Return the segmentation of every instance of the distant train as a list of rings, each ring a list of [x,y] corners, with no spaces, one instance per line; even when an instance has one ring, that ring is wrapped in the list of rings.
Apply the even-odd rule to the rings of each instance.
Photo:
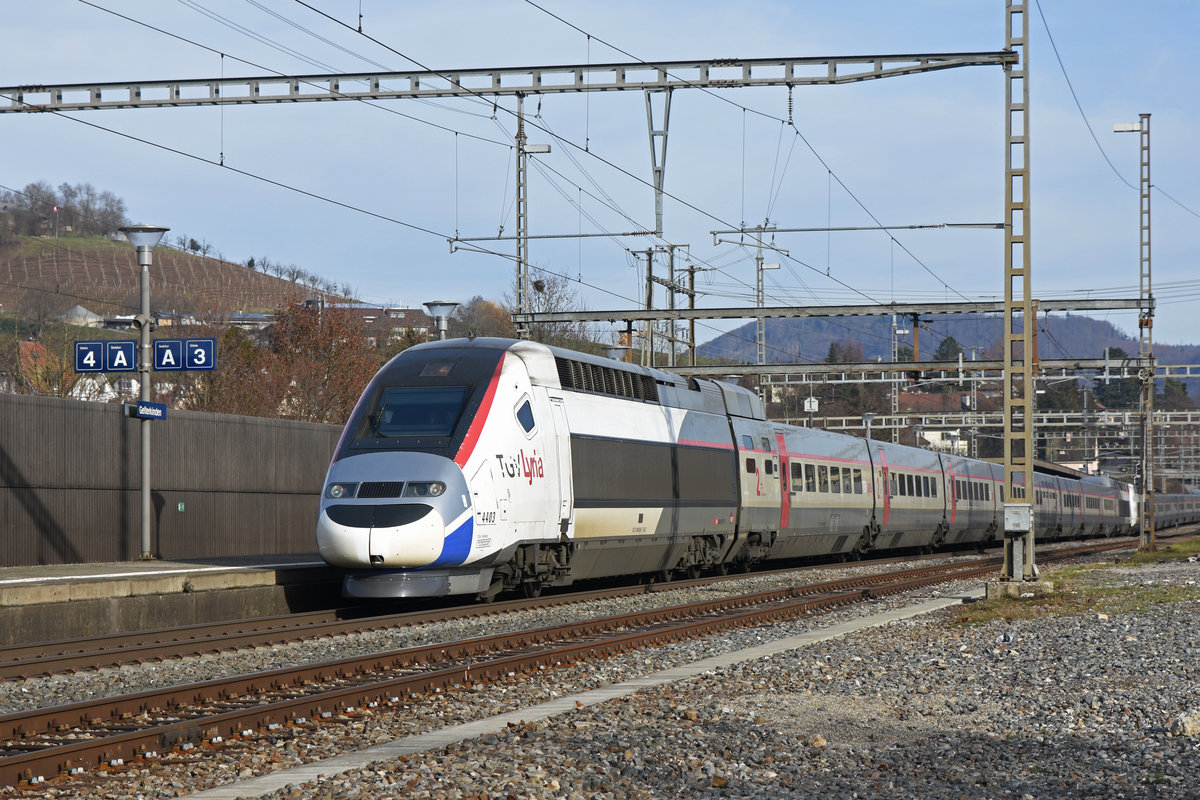
[[[370,382],[346,425],[327,476],[315,533],[325,562],[344,569],[343,594],[364,599],[472,594],[488,599],[507,589],[531,595],[579,580],[631,574],[688,575],[745,568],[771,560],[995,542],[1003,535],[1003,467],[941,452],[769,422],[756,394],[728,383],[691,378],[527,341],[476,337],[423,344],[395,356]],[[1138,509],[1132,486],[1103,477],[1072,478],[1036,473],[1031,500],[1038,539],[1120,534],[1138,528]],[[1162,526],[1200,520],[1200,497],[1159,495],[1157,522]]]

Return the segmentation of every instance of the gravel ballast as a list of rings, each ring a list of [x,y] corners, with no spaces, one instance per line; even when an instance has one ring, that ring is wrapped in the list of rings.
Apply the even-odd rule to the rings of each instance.
[[[1116,591],[1154,586],[1179,589],[1173,601],[1133,611],[970,626],[950,625],[949,610],[742,663],[544,720],[514,723],[504,731],[270,792],[266,798],[544,798],[789,797],[1060,798],[1196,797],[1200,780],[1200,738],[1186,734],[1181,720],[1200,707],[1200,635],[1195,631],[1200,565],[1181,563],[1093,572]],[[52,782],[38,787],[37,796],[128,798],[178,797],[211,786],[544,701],[681,664],[913,603],[925,594],[890,598],[825,615],[624,656],[543,675],[540,680],[465,689],[399,712],[383,712],[313,731],[298,729],[255,745],[245,743],[194,757],[173,757],[59,789]],[[942,594],[961,592],[966,586],[947,586]],[[22,687],[37,692],[40,681]]]

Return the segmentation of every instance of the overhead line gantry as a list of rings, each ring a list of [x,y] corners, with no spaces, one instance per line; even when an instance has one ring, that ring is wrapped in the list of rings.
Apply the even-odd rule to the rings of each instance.
[[[836,85],[971,66],[1009,66],[1017,60],[1014,53],[1007,51],[951,53],[867,55],[613,63],[528,67],[344,73],[15,86],[0,89],[0,113],[29,113],[113,109],[338,101],[472,97],[492,100],[499,97],[517,97],[517,195],[518,199],[517,280],[518,313],[528,313],[527,155],[523,140],[525,123],[522,100],[529,95],[642,90],[645,94],[655,205],[654,235],[662,235],[663,202],[671,92],[683,88],[709,90],[752,87]],[[525,322],[516,322],[518,331],[525,335]]]

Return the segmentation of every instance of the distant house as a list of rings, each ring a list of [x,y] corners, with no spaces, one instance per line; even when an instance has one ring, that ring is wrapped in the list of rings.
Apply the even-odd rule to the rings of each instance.
[[[94,328],[103,326],[105,320],[101,316],[92,312],[81,305],[77,305],[58,317],[58,319],[63,323],[76,326]]]
[[[324,308],[334,308],[348,312],[361,318],[369,333],[383,334],[383,336],[371,336],[372,339],[385,338],[390,342],[401,338],[406,331],[412,331],[418,338],[427,338],[435,332],[434,320],[422,310],[401,308],[369,306],[351,303],[330,303]]]

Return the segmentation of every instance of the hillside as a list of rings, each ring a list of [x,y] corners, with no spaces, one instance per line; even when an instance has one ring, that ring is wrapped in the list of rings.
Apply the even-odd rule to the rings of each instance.
[[[59,313],[77,304],[103,316],[133,313],[140,305],[140,271],[133,248],[125,241],[112,241],[100,238],[54,238],[21,236],[0,247],[0,310],[28,313],[44,312]],[[281,304],[310,296],[312,289],[232,263],[161,246],[155,251],[150,277],[151,305],[155,311],[206,315],[273,310]]]

